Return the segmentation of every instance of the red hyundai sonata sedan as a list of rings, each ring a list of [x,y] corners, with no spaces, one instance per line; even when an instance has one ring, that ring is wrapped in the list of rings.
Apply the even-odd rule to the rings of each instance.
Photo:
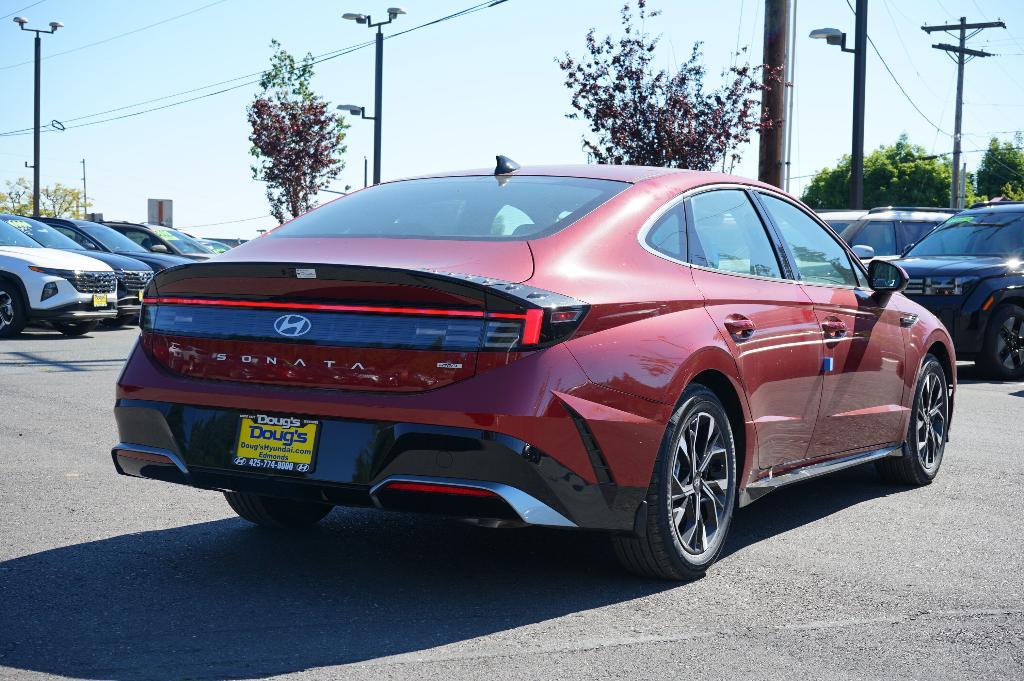
[[[734,511],[780,486],[873,460],[887,480],[921,486],[937,475],[947,440],[955,385],[955,357],[948,333],[932,314],[900,294],[908,279],[899,266],[876,260],[867,272],[841,240],[806,207],[773,187],[722,174],[626,166],[519,167],[501,156],[496,170],[458,172],[385,183],[333,201],[213,260],[163,270],[146,290],[142,334],[119,380],[115,411],[120,437],[112,456],[119,473],[222,491],[239,516],[263,526],[292,528],[315,524],[337,504],[444,513],[494,525],[539,525],[607,531],[625,567],[648,576],[683,580],[703,573],[722,551]]]

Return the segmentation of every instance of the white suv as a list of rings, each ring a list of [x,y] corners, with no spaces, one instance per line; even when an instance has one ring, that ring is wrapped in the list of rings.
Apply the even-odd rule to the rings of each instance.
[[[29,321],[46,321],[64,334],[74,336],[90,332],[101,320],[117,318],[116,276],[108,265],[84,255],[42,247],[5,220],[0,220],[0,339],[17,335]]]

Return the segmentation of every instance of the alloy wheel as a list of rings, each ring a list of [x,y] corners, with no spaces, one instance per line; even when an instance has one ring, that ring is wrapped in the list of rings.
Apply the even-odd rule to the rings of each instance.
[[[996,352],[998,360],[1003,366],[1012,371],[1020,368],[1024,362],[1024,317],[1010,316],[1004,322],[999,331],[996,341]]]
[[[720,539],[719,530],[724,524],[730,490],[730,481],[727,450],[723,445],[722,431],[713,414],[703,411],[692,414],[682,429],[672,468],[671,493],[672,523],[681,544],[688,553],[699,556],[716,547]]]
[[[15,313],[13,300],[8,292],[0,291],[0,331],[13,324]]]
[[[918,402],[916,418],[916,436],[917,455],[923,467],[930,472],[940,464],[945,440],[947,416],[947,398],[942,382],[935,373],[929,373],[923,382]]]

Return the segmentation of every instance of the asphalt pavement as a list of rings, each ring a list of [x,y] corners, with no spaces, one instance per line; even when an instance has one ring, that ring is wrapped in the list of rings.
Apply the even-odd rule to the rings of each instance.
[[[738,512],[724,557],[705,578],[688,584],[645,581],[621,572],[601,535],[534,528],[488,530],[434,517],[337,508],[319,528],[295,534],[257,530],[235,516],[219,494],[116,475],[108,453],[117,436],[111,410],[115,380],[138,330],[100,331],[75,339],[34,328],[0,347],[0,679],[214,679],[283,676],[296,679],[769,679],[1024,679],[1024,407],[1024,385],[985,382],[963,364],[950,445],[936,483],[916,489],[884,485],[869,465],[779,491]]]

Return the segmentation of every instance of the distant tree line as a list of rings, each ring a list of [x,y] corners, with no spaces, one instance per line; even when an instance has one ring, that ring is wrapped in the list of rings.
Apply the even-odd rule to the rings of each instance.
[[[87,205],[83,204],[83,194],[81,190],[58,182],[50,186],[42,187],[40,191],[40,212],[43,217],[55,217],[83,218],[93,204],[91,199]],[[31,215],[33,194],[31,184],[22,177],[15,181],[7,181],[5,189],[0,192],[0,212],[19,215]]]

